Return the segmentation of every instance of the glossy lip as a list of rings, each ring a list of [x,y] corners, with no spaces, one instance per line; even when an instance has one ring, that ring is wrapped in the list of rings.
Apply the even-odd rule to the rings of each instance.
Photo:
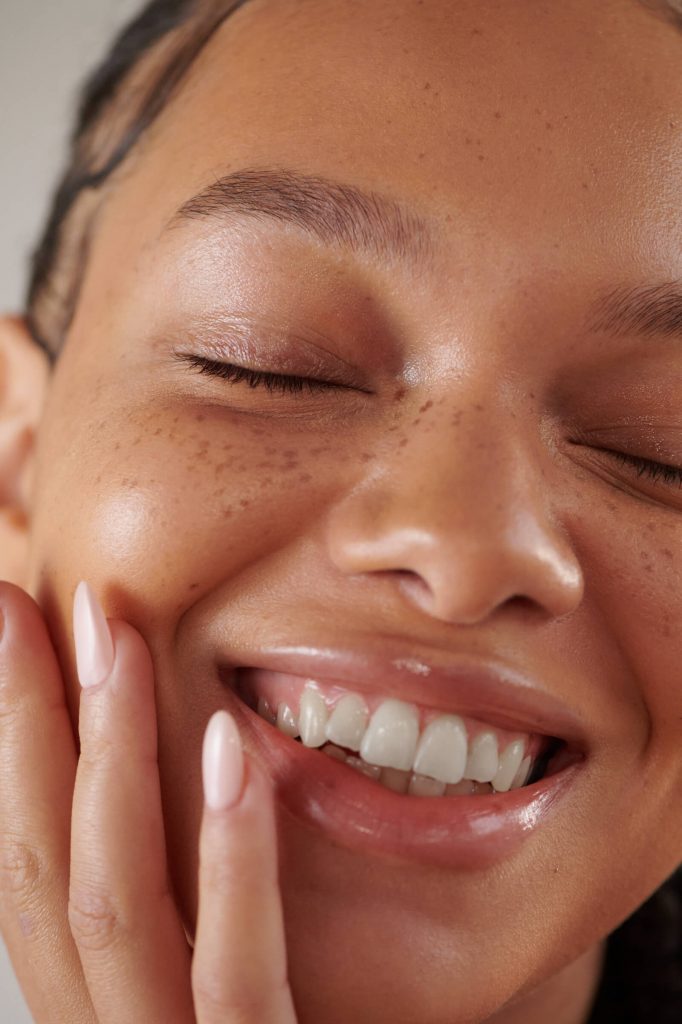
[[[396,647],[386,658],[386,646],[381,654],[370,649],[349,651],[303,647],[279,647],[248,651],[232,652],[231,658],[222,658],[219,670],[225,682],[232,686],[232,670],[242,667],[262,669],[348,687],[359,693],[366,692],[378,693],[448,713],[467,715],[504,730],[537,733],[562,739],[569,749],[586,753],[590,746],[589,737],[579,714],[550,693],[539,683],[515,669],[496,661],[441,654],[437,661],[431,653],[428,659],[413,655],[402,657]]]
[[[527,676],[499,662],[439,653],[423,659],[413,652],[401,657],[400,648],[384,643],[375,649],[344,651],[306,647],[282,647],[240,652],[219,660],[219,675],[226,686],[228,705],[248,741],[273,780],[279,800],[298,820],[324,832],[336,843],[370,855],[459,869],[479,869],[510,856],[524,840],[536,833],[572,791],[582,771],[589,742],[580,716]],[[562,739],[577,760],[534,784],[506,793],[467,797],[418,797],[394,793],[333,759],[290,738],[252,711],[234,692],[238,668],[264,669],[347,686],[359,692],[370,690],[449,712],[469,715],[504,729],[541,733]]]
[[[561,801],[572,791],[584,762],[576,762],[537,783],[507,793],[478,796],[420,797],[395,793],[315,749],[306,748],[251,711],[233,692],[228,703],[241,731],[274,782],[277,795],[283,806],[305,825],[321,830],[335,843],[371,856],[461,870],[480,870],[511,855],[556,812]]]

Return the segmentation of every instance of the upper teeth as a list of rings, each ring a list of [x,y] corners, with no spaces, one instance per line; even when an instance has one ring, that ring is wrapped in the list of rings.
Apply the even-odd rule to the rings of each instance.
[[[307,682],[300,697],[298,717],[289,703],[279,702],[275,716],[265,697],[258,698],[258,712],[291,737],[299,736],[307,747],[320,747],[329,742],[357,752],[366,765],[415,773],[445,785],[459,784],[463,779],[481,783],[491,783],[493,789],[502,792],[523,785],[528,777],[531,759],[527,754],[527,737],[513,739],[499,753],[497,735],[491,730],[482,730],[470,741],[464,721],[458,715],[442,714],[432,719],[420,733],[419,710],[415,705],[392,698],[381,701],[371,716],[363,698],[353,693],[345,694],[330,711],[322,694],[315,683]]]

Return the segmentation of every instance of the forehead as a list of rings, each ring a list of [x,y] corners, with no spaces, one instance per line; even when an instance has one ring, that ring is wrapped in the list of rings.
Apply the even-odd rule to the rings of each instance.
[[[250,0],[215,36],[144,144],[137,167],[122,188],[135,234],[156,238],[175,211],[214,179],[244,167],[278,165],[380,191],[447,225],[448,261],[455,250],[463,268],[476,257],[508,277],[523,249],[531,271],[550,267],[559,250],[564,261],[601,266],[605,260],[642,261],[670,276],[672,262],[679,277],[682,158],[682,34],[633,0],[502,3],[497,0],[373,0],[354,3],[343,0]]]

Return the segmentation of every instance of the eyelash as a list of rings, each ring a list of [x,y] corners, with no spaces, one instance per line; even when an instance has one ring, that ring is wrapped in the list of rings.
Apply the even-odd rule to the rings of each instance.
[[[350,390],[342,384],[299,376],[259,371],[190,354],[183,354],[179,357],[188,362],[202,373],[221,378],[235,384],[246,383],[252,390],[261,387],[271,392],[286,394],[294,394],[308,391],[312,393],[333,390]]]
[[[682,489],[682,468],[668,465],[647,459],[620,452],[604,449],[609,454],[624,464],[628,464],[636,468],[638,477],[646,476],[651,478],[655,481],[662,478],[666,486],[673,486],[676,482]]]
[[[224,379],[234,384],[246,383],[251,389],[264,388],[272,393],[291,394],[299,394],[307,390],[311,393],[333,390],[343,390],[345,385],[305,377],[254,370],[232,364],[220,362],[192,354],[181,354],[180,358],[188,362],[201,373]],[[666,486],[677,484],[682,488],[682,467],[672,466],[622,452],[606,449],[602,449],[620,462],[637,470],[638,477],[645,476],[655,481],[662,479]]]

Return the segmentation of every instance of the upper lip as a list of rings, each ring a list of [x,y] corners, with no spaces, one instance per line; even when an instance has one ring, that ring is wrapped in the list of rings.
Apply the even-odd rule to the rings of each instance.
[[[253,668],[301,676],[330,684],[337,683],[358,692],[371,691],[449,713],[466,715],[502,729],[551,736],[565,741],[569,747],[587,748],[587,738],[585,724],[579,712],[557,697],[540,682],[517,668],[493,659],[461,654],[456,656],[442,652],[418,652],[413,648],[408,652],[400,645],[392,646],[383,641],[380,651],[292,645],[264,646],[221,659],[221,666],[231,671],[237,668]]]

